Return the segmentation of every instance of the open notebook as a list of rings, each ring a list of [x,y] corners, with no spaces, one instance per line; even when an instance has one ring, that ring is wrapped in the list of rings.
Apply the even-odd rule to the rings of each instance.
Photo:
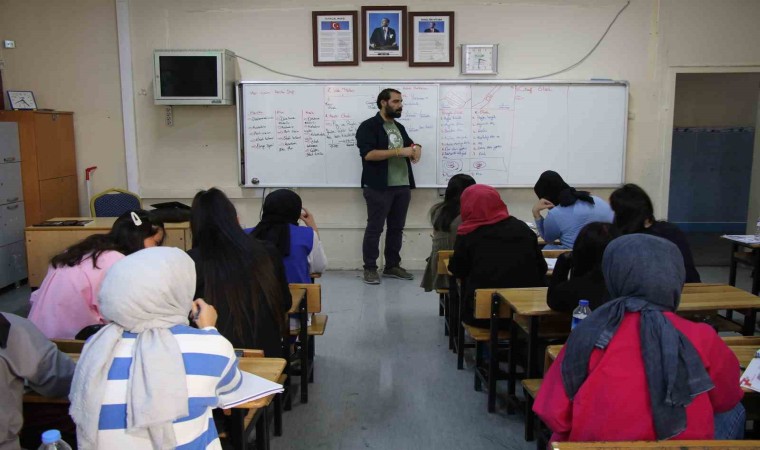
[[[245,403],[250,402],[274,394],[280,393],[284,391],[283,386],[279,384],[253,374],[241,370],[242,378],[242,382],[238,389],[230,393],[221,395],[220,398],[220,408],[227,409]]]

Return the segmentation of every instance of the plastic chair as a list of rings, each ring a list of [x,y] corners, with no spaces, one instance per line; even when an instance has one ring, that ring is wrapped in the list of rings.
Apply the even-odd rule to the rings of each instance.
[[[130,210],[141,209],[141,198],[136,194],[129,191],[116,188],[112,188],[95,195],[90,202],[90,212],[93,217],[117,217]]]

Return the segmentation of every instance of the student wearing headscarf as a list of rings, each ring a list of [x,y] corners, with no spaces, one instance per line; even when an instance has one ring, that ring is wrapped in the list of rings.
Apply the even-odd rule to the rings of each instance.
[[[0,450],[20,450],[19,434],[25,424],[25,431],[29,431],[30,423],[23,424],[22,415],[22,400],[26,383],[34,391],[49,397],[63,397],[68,395],[75,366],[74,362],[66,355],[60,352],[53,343],[49,340],[29,321],[13,314],[4,313],[0,315],[0,406]],[[46,429],[38,430],[42,423],[32,426],[39,432],[49,429],[50,422],[45,424]],[[37,446],[40,433],[33,433]],[[34,421],[41,422],[38,414]],[[60,422],[53,426],[60,428]]]
[[[612,223],[614,215],[610,207],[604,200],[585,191],[578,191],[567,184],[557,172],[551,171],[544,171],[534,187],[534,191],[539,200],[532,208],[532,213],[541,236],[548,244],[544,249],[571,249],[580,230],[587,224],[593,222],[599,222]],[[549,210],[545,219],[540,212],[544,210]],[[553,241],[560,239],[560,245],[553,245]]]
[[[647,441],[671,439],[696,440],[736,437],[744,430],[743,410],[740,403],[743,393],[739,385],[740,368],[736,357],[709,325],[691,322],[676,315],[685,278],[679,248],[664,239],[640,234],[618,237],[608,245],[603,257],[603,272],[612,300],[596,310],[578,325],[546,375],[532,409],[554,433],[551,441]],[[736,431],[714,426],[714,415],[728,412],[735,420],[720,421],[736,424]]]
[[[327,259],[321,242],[319,238],[318,229],[313,215],[302,206],[302,201],[299,195],[288,189],[279,189],[269,194],[264,201],[261,221],[255,228],[246,230],[255,238],[273,243],[282,256],[288,283],[311,283],[310,273],[321,273],[327,268]],[[298,223],[299,219],[304,221],[307,227],[300,227]]]
[[[221,449],[212,415],[213,409],[234,399],[248,377],[239,371],[233,346],[215,329],[216,313],[213,307],[200,300],[192,301],[195,287],[195,266],[192,259],[180,249],[155,247],[137,252],[115,263],[108,272],[102,285],[99,299],[103,316],[112,322],[87,341],[77,365],[70,395],[71,405],[70,414],[76,424],[79,449],[126,449],[130,450],[188,448]],[[189,327],[188,316],[192,310],[198,329]]]
[[[498,192],[491,186],[476,184],[465,189],[461,197],[461,208],[462,224],[458,227],[453,256],[450,260],[448,268],[455,277],[464,280],[464,290],[465,312],[462,319],[467,323],[477,326],[488,326],[485,322],[476,321],[473,317],[474,290],[482,288],[504,288],[544,286],[547,264],[540,251],[535,233],[522,221],[510,215]]]

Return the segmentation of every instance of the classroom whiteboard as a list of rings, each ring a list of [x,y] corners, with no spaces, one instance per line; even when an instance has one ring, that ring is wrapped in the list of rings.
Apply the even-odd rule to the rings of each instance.
[[[556,170],[571,184],[591,187],[616,186],[623,182],[626,140],[628,84],[624,82],[603,81],[579,82],[458,81],[379,81],[241,82],[238,87],[238,133],[241,167],[241,185],[247,187],[359,187],[362,169],[355,134],[359,124],[377,113],[376,96],[386,87],[398,89],[403,95],[403,111],[400,119],[413,141],[423,146],[422,159],[412,167],[417,187],[445,187],[450,177],[458,173],[470,173],[478,182],[501,187],[532,187],[543,170]]]

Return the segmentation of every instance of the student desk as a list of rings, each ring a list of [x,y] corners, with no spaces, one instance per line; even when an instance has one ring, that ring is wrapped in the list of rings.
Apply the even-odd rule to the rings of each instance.
[[[93,220],[89,224],[82,226],[29,226],[25,228],[25,235],[29,285],[34,289],[40,286],[47,272],[50,260],[54,256],[74,244],[93,234],[99,234],[108,233],[116,219],[115,217],[98,217],[94,218],[82,217],[67,218],[55,218],[49,220]],[[189,222],[165,224],[166,235],[164,241],[164,246],[177,247],[184,250],[190,249],[192,245],[190,226]]]
[[[547,288],[516,288],[495,290],[503,299],[500,305],[493,305],[489,302],[475,301],[475,317],[489,317],[493,308],[500,308],[495,317],[512,317],[508,380],[508,397],[515,400],[516,380],[515,376],[517,351],[516,338],[523,333],[527,336],[527,357],[526,378],[536,378],[539,372],[538,364],[539,330],[542,323],[551,324],[551,333],[543,333],[546,338],[561,338],[569,334],[570,316],[551,310],[546,303]],[[714,311],[728,309],[745,310],[745,319],[742,334],[752,335],[754,331],[756,311],[760,306],[760,298],[735,287],[726,285],[693,283],[695,284],[685,284],[678,311]],[[508,312],[500,310],[508,308]]]
[[[760,291],[760,244],[751,244],[737,241],[726,236],[721,237],[731,242],[731,252],[730,263],[729,284],[735,287],[736,281],[737,262],[741,262],[749,264],[753,268],[754,274],[751,292],[755,295],[759,295]],[[750,249],[751,253],[740,251],[740,247]]]

